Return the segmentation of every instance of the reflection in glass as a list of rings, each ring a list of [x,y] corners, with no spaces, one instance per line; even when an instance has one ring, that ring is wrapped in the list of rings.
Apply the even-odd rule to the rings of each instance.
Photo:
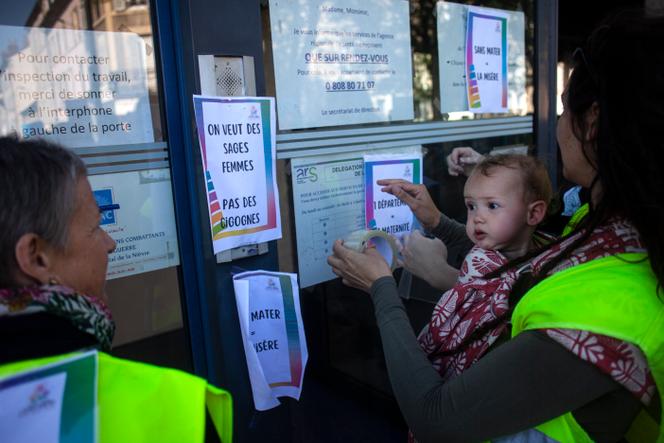
[[[15,132],[24,137],[35,136],[50,136],[70,147],[159,141],[163,139],[157,91],[155,64],[149,8],[146,0],[95,0],[88,2],[81,0],[55,0],[5,6],[6,12],[0,20],[0,89],[3,99],[0,103],[0,134]]]
[[[15,131],[23,136],[24,128],[38,136],[50,131],[53,140],[70,147],[96,147],[102,145],[122,145],[163,140],[154,46],[148,0],[27,0],[6,3],[0,16],[0,135]],[[162,229],[149,225],[155,215],[170,226],[171,244],[162,245],[163,269],[134,273],[127,257],[122,277],[108,281],[106,290],[117,327],[114,346],[132,343],[113,350],[120,355],[182,367],[191,367],[182,325],[177,247],[168,172],[164,169],[97,176],[97,180],[108,179],[103,188],[112,203],[120,207],[113,211],[113,224],[118,244],[126,244],[128,238],[139,239],[152,237]],[[125,179],[128,174],[140,176],[141,184],[161,180],[159,187],[170,192],[143,190],[144,201],[139,200],[140,195],[127,190],[121,201],[117,201],[119,188],[117,181]],[[133,253],[131,247],[120,248],[110,258],[117,263],[119,255]],[[106,159],[106,154],[94,153],[95,160]],[[140,271],[158,267],[143,263]],[[158,253],[160,249],[147,245],[151,253]],[[91,131],[94,124],[99,132]]]

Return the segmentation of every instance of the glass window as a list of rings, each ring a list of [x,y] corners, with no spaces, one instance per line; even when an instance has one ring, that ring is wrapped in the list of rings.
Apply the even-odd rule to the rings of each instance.
[[[113,207],[103,213],[102,226],[117,242],[117,250],[110,255],[107,291],[117,328],[114,344],[116,352],[144,360],[164,362],[164,348],[157,343],[168,343],[169,355],[179,354],[172,364],[188,367],[188,354],[180,304],[179,257],[165,132],[163,127],[149,3],[145,0],[35,0],[5,4],[0,22],[0,134],[16,133],[23,138],[43,137],[74,149],[87,163],[95,196],[99,204]]]
[[[439,22],[448,30],[456,26],[456,41],[465,39],[465,16],[439,16],[448,12],[439,1],[409,0],[408,5],[410,32],[410,50],[413,118],[408,120],[287,129],[279,128],[278,149],[284,158],[319,154],[324,149],[324,153],[363,151],[379,146],[397,147],[399,130],[421,135],[421,139],[410,143],[410,136],[403,136],[404,146],[422,145],[424,152],[423,178],[435,202],[442,211],[461,222],[465,222],[466,212],[462,196],[465,178],[449,176],[445,159],[455,146],[469,146],[483,154],[498,150],[516,149],[521,152],[535,153],[532,134],[534,45],[535,37],[533,0],[477,1],[458,2],[452,5],[476,6],[503,10],[509,17],[507,36],[510,104],[508,113],[473,113],[466,111],[450,111],[449,96],[441,97],[441,80],[439,51],[457,51],[444,61],[464,68],[464,46],[452,45],[452,39],[439,40]],[[351,376],[377,391],[389,394],[390,389],[370,300],[365,294],[343,285],[336,279],[304,289],[301,297],[312,359]],[[308,35],[300,42],[303,47],[330,48],[340,46],[333,38],[321,38],[322,34],[354,29],[346,21],[348,11],[323,14],[309,3],[293,14],[321,16],[304,27],[288,28],[294,22],[281,12],[275,17],[269,6],[278,2],[264,2],[263,13],[264,59],[267,94],[279,98],[278,73],[294,67],[278,65],[285,62],[297,66],[296,57],[307,55],[297,45],[287,46],[290,58],[277,57],[273,50],[275,31]],[[278,167],[284,237],[279,244],[280,270],[298,272],[296,249],[292,189],[289,160],[279,160]],[[406,306],[415,331],[419,331],[430,316],[433,305],[441,294],[415,278]],[[373,42],[361,33],[355,39],[347,38],[340,44],[365,48]],[[323,57],[320,64],[305,64],[300,73],[303,77],[326,68]],[[307,95],[306,100],[324,101],[330,92],[326,86],[314,95]],[[515,122],[520,128],[486,129],[493,122]],[[295,140],[307,148],[293,153],[286,148]],[[353,92],[346,91],[338,94],[348,98]],[[333,148],[326,148],[334,140],[339,144]],[[374,31],[370,22],[366,31]],[[449,251],[451,256],[461,252]],[[281,139],[285,149],[279,146]]]
[[[391,117],[386,117],[384,122],[376,122],[375,125],[404,124],[410,122],[429,122],[531,115],[534,109],[533,99],[534,47],[534,0],[490,0],[454,3],[419,0],[409,0],[411,67],[412,91],[413,119],[390,122]],[[463,47],[453,45],[447,39],[450,34],[443,34],[446,40],[438,41],[440,30],[456,26],[454,36],[463,44],[466,15],[451,16],[442,8],[440,17],[437,8],[446,3],[453,6],[459,4],[497,9],[508,15],[507,55],[509,84],[509,102],[508,111],[503,113],[473,113],[466,110],[449,112],[447,88],[441,98],[440,51],[453,60],[446,59],[443,63],[456,63],[463,74]],[[357,62],[322,62],[315,64],[310,60],[299,66],[297,59],[301,56],[306,58],[307,54],[315,58],[317,52],[340,46],[354,46],[356,50],[354,56],[358,56],[360,45],[367,47],[373,43],[364,42],[361,38],[332,41],[319,36],[326,32],[338,32],[355,28],[344,21],[341,14],[333,18],[321,17],[316,20],[303,19],[287,23],[308,24],[311,29],[297,29],[304,33],[312,31],[311,39],[300,42],[299,51],[293,54],[293,46],[277,50],[287,52],[287,67],[282,67],[284,58],[273,52],[274,28],[288,26],[281,22],[272,25],[268,4],[263,7],[264,60],[267,94],[279,98],[279,89],[276,84],[280,71],[282,83],[304,84],[310,81],[316,68],[309,70],[300,67],[357,64]],[[325,101],[337,84],[347,93],[350,86],[354,89],[369,88],[363,81],[337,82],[330,80],[317,90],[317,101]],[[318,17],[315,8],[304,8],[296,14],[300,17]],[[344,77],[336,71],[334,78],[317,72],[327,79]],[[310,53],[299,53],[309,45],[314,46]],[[291,77],[300,76],[295,80],[286,78],[283,72],[289,72]],[[311,101],[311,96],[302,97],[302,102]],[[311,123],[306,127],[297,129],[315,129]],[[280,124],[281,133],[289,129]],[[279,43],[283,48],[283,37],[279,36]],[[338,50],[343,61],[343,50]],[[373,87],[378,88],[379,79]],[[402,2],[396,1],[392,5],[397,5]],[[276,19],[281,20],[283,13]],[[384,51],[389,52],[385,44]],[[399,53],[399,47],[393,51]],[[450,55],[455,50],[458,54]]]
[[[464,119],[500,117],[512,115],[527,115],[533,113],[534,19],[534,0],[496,0],[459,2],[467,5],[498,9],[511,12],[509,26],[514,27],[514,31],[508,34],[508,49],[517,49],[520,56],[525,49],[523,61],[526,66],[516,66],[517,61],[508,52],[510,84],[525,82],[525,89],[510,86],[511,90],[510,101],[510,111],[506,114],[475,114],[468,112],[441,112],[441,97],[439,49],[447,51],[454,49],[442,42],[438,41],[438,23],[445,19],[438,16],[437,4],[442,2],[419,0],[411,0],[411,39],[414,76],[413,80],[415,111],[415,121],[457,120]],[[524,47],[520,48],[517,41],[519,36],[524,39]],[[450,25],[450,20],[443,23]]]

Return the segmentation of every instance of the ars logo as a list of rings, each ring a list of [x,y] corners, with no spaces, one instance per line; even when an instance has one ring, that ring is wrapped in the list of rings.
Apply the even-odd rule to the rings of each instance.
[[[308,182],[318,182],[318,174],[315,166],[311,167],[304,167],[296,168],[296,180],[298,184],[304,184]]]

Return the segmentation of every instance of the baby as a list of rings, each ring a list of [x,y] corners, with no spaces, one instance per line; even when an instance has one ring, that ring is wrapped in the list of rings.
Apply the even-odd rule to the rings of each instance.
[[[473,243],[482,249],[498,251],[508,259],[514,259],[523,255],[534,246],[533,235],[538,224],[544,219],[552,193],[551,186],[547,171],[543,164],[533,157],[515,154],[488,156],[477,164],[466,183],[464,191],[464,198],[467,211],[466,233]]]
[[[508,309],[508,297],[512,287],[518,276],[515,270],[506,271],[495,277],[485,277],[511,260],[519,257],[538,246],[534,236],[537,225],[544,219],[552,193],[551,186],[546,167],[534,157],[512,154],[485,157],[474,169],[465,185],[464,196],[467,212],[466,233],[475,245],[466,256],[454,287],[443,294],[435,307],[430,321],[418,338],[423,349],[445,380],[459,374],[477,361],[504,331],[507,322],[500,320]],[[478,337],[472,335],[480,328],[487,332]]]

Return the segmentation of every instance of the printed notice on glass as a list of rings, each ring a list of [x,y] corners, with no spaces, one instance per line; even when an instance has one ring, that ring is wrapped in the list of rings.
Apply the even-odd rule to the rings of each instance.
[[[241,272],[233,277],[233,281],[239,320],[255,408],[261,411],[273,408],[280,404],[278,397],[286,396],[299,400],[308,354],[300,307],[297,274],[263,271]]]
[[[396,197],[381,190],[382,187],[375,182],[384,179],[401,179],[416,184],[422,184],[422,158],[421,147],[413,154],[386,155],[382,154],[364,155],[365,203],[365,217],[367,229],[374,229],[381,230],[399,239],[413,230],[415,220],[412,212],[408,206]]]
[[[409,16],[409,2],[404,0],[367,0],[360,3],[352,0],[323,1],[317,0],[270,0],[270,16],[279,124],[281,130],[404,120],[414,119]]]
[[[331,254],[334,241],[364,227],[364,207],[363,159],[361,153],[297,158],[291,161],[294,206],[299,273],[301,288],[337,278],[327,263],[327,257]]]
[[[469,7],[468,11],[466,37],[466,67],[468,103],[469,110],[473,112],[507,112],[508,103],[507,70],[507,14],[495,12],[487,13],[480,8]]]
[[[179,254],[171,182],[168,168],[109,174],[95,175],[89,177],[95,199],[102,211],[101,226],[116,242],[116,248],[109,256],[107,279],[119,278],[179,265]]]
[[[437,23],[441,112],[445,113],[469,111],[468,102],[468,92],[466,80],[466,44],[469,6],[455,3],[441,1],[437,3]],[[507,111],[513,114],[525,115],[528,111],[526,88],[525,39],[525,17],[523,11],[512,11],[473,7],[474,11],[487,15],[497,17],[507,17],[506,35],[507,41]],[[478,112],[476,108],[472,112]]]
[[[298,261],[298,271],[301,287],[306,287],[337,278],[327,263],[327,257],[331,254],[334,241],[348,236],[351,232],[365,228],[364,188],[364,155],[369,152],[349,153],[292,159],[291,164]],[[397,154],[408,152],[412,152],[413,148],[395,148],[379,152]]]
[[[153,142],[154,138],[147,83],[146,45],[142,37],[133,33],[90,31],[26,27],[0,26],[0,116],[0,134],[15,133],[24,140],[39,137],[58,142],[68,147],[80,147]]]
[[[264,242],[281,238],[281,230],[278,192],[276,178],[276,160],[274,99],[270,97],[216,97],[194,96],[194,107],[208,201],[211,234],[215,254],[236,247]]]

